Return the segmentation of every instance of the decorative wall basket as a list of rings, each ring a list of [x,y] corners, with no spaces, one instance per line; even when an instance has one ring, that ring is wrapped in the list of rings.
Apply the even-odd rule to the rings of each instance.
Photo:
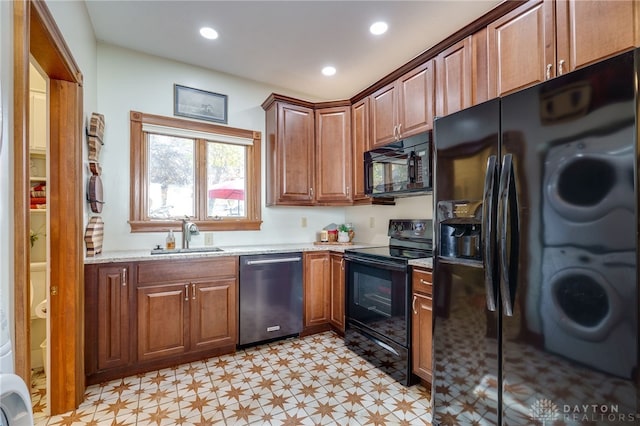
[[[90,218],[90,219],[86,229],[85,234],[86,253],[87,257],[92,257],[102,252],[102,248],[104,232],[104,223],[102,219],[98,216],[94,216]]]
[[[87,131],[89,151],[89,160],[95,162],[99,161],[99,154],[103,144],[104,144],[103,139],[105,125],[104,116],[98,113],[92,113],[92,114]]]

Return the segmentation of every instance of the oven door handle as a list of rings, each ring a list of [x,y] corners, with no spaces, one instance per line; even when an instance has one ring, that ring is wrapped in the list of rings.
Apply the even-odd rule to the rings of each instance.
[[[355,264],[359,264],[390,270],[406,272],[408,267],[405,265],[399,265],[395,263],[388,262],[384,262],[370,259],[365,259],[358,257],[354,257],[349,255],[345,255],[344,258],[346,261],[351,262]]]

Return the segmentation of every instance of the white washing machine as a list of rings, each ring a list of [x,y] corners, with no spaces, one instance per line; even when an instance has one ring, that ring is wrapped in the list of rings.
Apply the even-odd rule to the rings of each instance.
[[[574,245],[597,250],[636,250],[635,192],[634,188],[635,138],[633,126],[630,125],[615,133],[587,135],[579,140],[556,144],[549,148],[544,164],[542,197],[543,211],[543,244],[547,246],[559,246]]]
[[[3,309],[0,305],[0,426],[33,426],[32,408],[29,390],[22,379],[13,373],[13,364],[12,347],[8,327],[8,321]]]
[[[619,252],[602,255],[595,255],[584,249],[573,247],[546,247],[543,252],[543,274],[540,305],[545,347],[549,351],[607,373],[628,379],[632,378],[632,372],[637,366],[637,349],[636,345],[637,327],[636,262],[635,252]]]

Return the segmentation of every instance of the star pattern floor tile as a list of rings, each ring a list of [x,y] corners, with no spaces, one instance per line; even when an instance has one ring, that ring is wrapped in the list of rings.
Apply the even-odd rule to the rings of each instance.
[[[431,425],[431,391],[420,384],[406,388],[349,350],[341,337],[331,331],[303,338],[290,339],[240,350],[235,353],[87,387],[84,401],[77,410],[61,415],[46,417],[46,378],[42,372],[35,372],[32,379],[32,399],[35,426],[69,426],[182,425],[186,426],[221,425],[399,425]]]

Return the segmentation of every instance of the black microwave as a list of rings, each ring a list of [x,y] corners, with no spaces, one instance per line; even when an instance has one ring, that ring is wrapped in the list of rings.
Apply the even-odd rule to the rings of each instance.
[[[375,149],[364,153],[364,170],[365,194],[374,197],[405,196],[415,195],[432,192],[432,132],[428,131]]]

